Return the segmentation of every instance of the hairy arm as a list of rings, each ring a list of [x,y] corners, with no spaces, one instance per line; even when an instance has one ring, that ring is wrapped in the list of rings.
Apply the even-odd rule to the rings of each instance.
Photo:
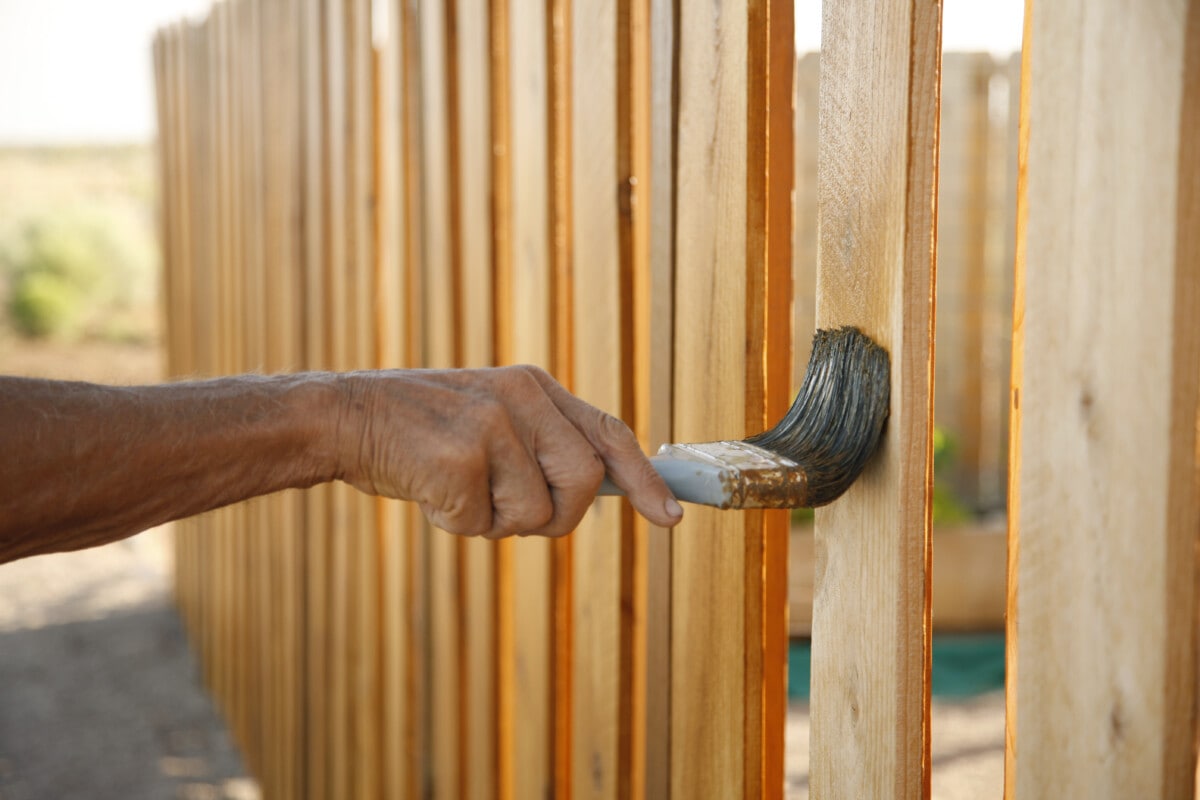
[[[342,479],[370,493],[417,501],[433,523],[453,533],[497,537],[518,534],[562,535],[573,529],[589,505],[606,470],[625,489],[636,508],[656,524],[673,525],[681,517],[677,505],[623,424],[572,396],[540,369],[516,367],[490,370],[392,371],[264,377],[246,376],[143,387],[116,387],[0,376],[0,563],[31,555],[105,544],[161,523],[267,493]]]

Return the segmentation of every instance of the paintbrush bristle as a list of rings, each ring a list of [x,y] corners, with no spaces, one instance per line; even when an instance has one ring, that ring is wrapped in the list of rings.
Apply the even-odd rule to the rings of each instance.
[[[890,360],[887,352],[855,327],[844,327],[834,330],[818,330],[814,336],[812,352],[802,386],[791,408],[775,427],[746,441],[796,462],[806,474],[809,492],[807,505],[814,507],[828,504],[845,492],[861,472],[878,445],[889,412],[890,392]]]

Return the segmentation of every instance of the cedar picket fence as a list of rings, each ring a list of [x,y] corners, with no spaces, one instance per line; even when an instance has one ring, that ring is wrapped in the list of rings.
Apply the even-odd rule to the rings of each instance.
[[[803,60],[794,80],[791,3],[478,0],[420,3],[397,0],[225,0],[202,21],[166,28],[156,40],[169,369],[177,377],[251,371],[542,364],[582,397],[629,421],[645,443],[743,437],[782,415],[813,325],[858,324],[892,351],[894,408],[882,451],[850,494],[816,516],[811,792],[820,798],[929,796],[929,503],[934,385],[962,420],[967,491],[983,506],[1002,493],[1008,452],[1009,569],[1006,797],[1191,797],[1195,762],[1195,537],[1200,525],[1196,420],[1200,353],[1200,186],[1200,13],[1195,2],[1031,4],[1019,94],[1010,67],[941,58],[939,4],[826,0],[822,83]],[[206,676],[268,798],[432,797],[782,797],[788,528],[785,514],[694,510],[672,535],[648,529],[619,499],[601,500],[573,536],[558,541],[474,542],[432,531],[410,507],[332,486],[257,499],[179,524],[176,593]],[[940,132],[965,125],[969,190],[951,209],[966,218],[957,240],[936,234]],[[957,83],[1008,87],[1021,112],[1019,181],[990,108],[961,101]],[[934,354],[934,252],[946,279],[963,306],[963,333]],[[1008,358],[990,334],[1013,288],[1012,380],[995,380]],[[1013,197],[1015,235],[988,219],[979,191]],[[942,160],[942,220],[950,210],[952,161]]]

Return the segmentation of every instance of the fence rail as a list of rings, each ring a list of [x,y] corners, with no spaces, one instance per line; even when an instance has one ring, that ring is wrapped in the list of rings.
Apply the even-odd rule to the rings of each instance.
[[[859,324],[893,353],[892,415],[880,454],[849,494],[815,519],[811,791],[822,797],[929,796],[929,664],[933,407],[962,440],[956,487],[977,508],[995,507],[1009,477],[1007,796],[1188,797],[1195,764],[1195,541],[1200,522],[1197,440],[1200,286],[1200,168],[1193,130],[1200,122],[1199,4],[1169,0],[1129,8],[1083,3],[1032,4],[1019,91],[1014,62],[940,54],[939,4],[826,0],[822,79],[814,56],[794,61],[791,2],[607,0],[224,0],[203,20],[167,28],[156,39],[169,367],[174,376],[289,370],[542,364],[581,397],[629,421],[644,443],[739,438],[782,416],[814,325]],[[473,542],[433,531],[410,505],[362,496],[341,485],[266,497],[178,525],[176,595],[211,686],[268,798],[782,797],[787,619],[788,518],[780,512],[729,513],[695,508],[671,535],[648,527],[621,499],[600,499],[576,532],[561,541]],[[1011,394],[1004,329],[1009,298],[1015,299]],[[938,359],[934,362],[934,257],[940,273]],[[1020,106],[1020,171],[1010,132]]]

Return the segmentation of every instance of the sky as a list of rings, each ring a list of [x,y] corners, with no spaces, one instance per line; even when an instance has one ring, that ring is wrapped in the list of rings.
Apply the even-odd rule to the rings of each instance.
[[[66,144],[145,142],[153,139],[155,122],[153,77],[150,48],[155,29],[186,16],[200,16],[210,5],[212,0],[0,0],[0,145],[53,143]],[[943,46],[950,50],[988,50],[1003,54],[1019,49],[1023,0],[944,0]],[[796,38],[799,51],[819,49],[821,0],[796,0]]]

